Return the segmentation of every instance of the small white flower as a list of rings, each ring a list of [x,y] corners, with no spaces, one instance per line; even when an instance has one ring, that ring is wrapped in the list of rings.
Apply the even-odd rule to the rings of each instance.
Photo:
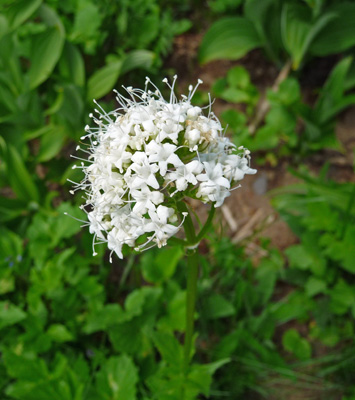
[[[85,179],[76,185],[74,190],[81,189],[85,191],[90,233],[94,234],[93,247],[98,243],[106,242],[111,252],[122,258],[125,246],[141,250],[154,243],[159,247],[166,245],[169,238],[178,232],[186,216],[178,212],[177,204],[188,196],[212,203],[214,207],[219,207],[230,194],[231,187],[239,182],[247,174],[253,174],[257,171],[250,168],[250,152],[242,147],[236,150],[234,144],[224,136],[224,131],[219,121],[211,111],[208,116],[203,115],[202,108],[191,105],[191,100],[200,82],[194,87],[190,85],[188,96],[182,96],[179,101],[174,94],[175,76],[172,86],[165,80],[171,90],[169,101],[165,100],[157,87],[147,77],[145,90],[126,88],[128,99],[117,92],[117,100],[121,107],[107,114],[98,104],[97,118],[91,114],[96,128],[85,127],[86,134],[81,139],[89,138],[87,166],[82,162],[80,166],[85,174]],[[154,90],[148,90],[148,85],[152,86]]]
[[[153,163],[157,162],[159,166],[161,176],[165,176],[168,168],[168,164],[170,164],[174,167],[179,167],[183,164],[179,157],[175,153],[177,146],[169,143],[158,144],[154,139],[146,147],[146,153],[149,157],[149,162]]]
[[[176,187],[176,191],[183,191],[187,189],[189,182],[193,185],[197,184],[196,174],[200,173],[203,169],[203,165],[197,160],[193,160],[187,164],[177,167],[176,171],[167,174],[167,179],[175,182]]]

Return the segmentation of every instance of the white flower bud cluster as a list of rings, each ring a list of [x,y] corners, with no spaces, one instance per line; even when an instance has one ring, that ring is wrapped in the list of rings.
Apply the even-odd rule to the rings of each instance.
[[[88,213],[90,232],[94,234],[93,248],[96,243],[106,242],[110,250],[122,258],[122,246],[125,244],[138,250],[145,249],[149,243],[160,247],[166,245],[168,239],[178,232],[186,215],[180,216],[177,210],[177,203],[185,197],[197,198],[216,207],[221,206],[233,187],[247,174],[253,174],[257,171],[249,167],[249,151],[241,147],[237,149],[224,134],[222,126],[209,107],[209,116],[204,116],[201,108],[191,105],[191,100],[200,82],[194,87],[190,86],[188,96],[182,96],[179,101],[174,94],[175,76],[172,86],[164,79],[170,90],[170,101],[165,100],[156,86],[147,77],[145,90],[126,88],[128,99],[116,92],[120,107],[112,112],[107,113],[95,102],[100,109],[95,110],[99,117],[91,116],[96,126],[95,128],[85,127],[87,134],[80,139],[89,139],[90,143],[87,150],[77,147],[88,153],[89,166],[82,162],[81,167],[85,174],[85,179],[75,186],[75,190],[82,189],[86,191],[86,205],[81,207]],[[149,84],[153,91],[148,89]]]

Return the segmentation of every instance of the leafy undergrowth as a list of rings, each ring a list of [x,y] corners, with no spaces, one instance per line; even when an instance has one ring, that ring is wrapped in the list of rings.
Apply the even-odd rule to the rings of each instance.
[[[183,389],[187,399],[195,399],[199,394],[210,398],[270,398],[275,390],[281,387],[303,387],[322,398],[353,398],[352,372],[355,365],[354,349],[355,279],[353,244],[355,237],[353,203],[355,186],[348,184],[341,185],[303,173],[304,183],[284,189],[274,197],[275,204],[300,239],[300,243],[288,248],[284,256],[265,242],[261,244],[267,253],[255,266],[244,253],[243,247],[236,247],[229,239],[212,236],[207,252],[200,256],[201,269],[198,287],[196,353],[186,381],[183,372],[183,352],[181,344],[185,327],[185,265],[183,251],[178,247],[151,250],[139,256],[129,255],[126,261],[111,265],[106,260],[102,248],[98,256],[92,257],[91,238],[88,232],[81,230],[79,222],[62,213],[66,212],[80,219],[82,211],[64,202],[54,211],[37,212],[21,237],[3,227],[0,238],[0,251],[8,257],[1,259],[0,280],[0,321],[1,339],[0,389],[3,399],[35,400],[62,399],[179,399]]]

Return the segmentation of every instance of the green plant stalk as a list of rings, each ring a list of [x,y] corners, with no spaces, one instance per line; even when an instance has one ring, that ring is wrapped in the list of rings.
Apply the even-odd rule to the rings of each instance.
[[[186,325],[184,345],[184,374],[187,375],[191,354],[192,343],[194,328],[194,319],[196,299],[197,290],[198,272],[198,253],[196,249],[188,249],[187,254],[187,283],[186,306]]]
[[[185,203],[182,202],[178,204],[178,208],[181,213],[187,213],[183,224],[186,236],[187,260],[187,283],[186,306],[186,324],[184,346],[184,374],[187,375],[190,361],[194,329],[194,318],[197,292],[198,270],[198,245],[211,226],[215,212],[215,208],[212,206],[206,222],[200,231],[198,235],[196,235],[191,215]]]

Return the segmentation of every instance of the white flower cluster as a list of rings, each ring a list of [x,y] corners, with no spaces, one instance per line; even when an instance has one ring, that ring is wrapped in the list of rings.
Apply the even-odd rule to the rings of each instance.
[[[243,178],[245,174],[253,174],[257,171],[249,167],[249,151],[241,147],[237,149],[224,134],[222,126],[209,107],[209,116],[204,116],[201,108],[191,105],[191,100],[200,82],[194,87],[190,86],[188,96],[182,96],[179,101],[174,94],[175,76],[172,86],[164,79],[170,90],[170,100],[166,101],[157,87],[147,77],[145,91],[127,86],[128,99],[116,92],[120,107],[112,112],[107,113],[95,102],[99,107],[97,119],[91,114],[96,128],[85,127],[87,134],[80,139],[90,139],[89,149],[77,148],[90,154],[88,158],[89,164],[80,163],[86,177],[75,189],[84,189],[86,193],[86,205],[81,207],[88,213],[90,232],[94,234],[94,242],[107,242],[108,248],[122,259],[122,246],[125,244],[138,250],[145,248],[150,243],[159,247],[164,246],[169,238],[179,230],[185,217],[177,212],[177,203],[187,196],[211,203],[216,207],[221,206],[233,186]],[[150,84],[153,90],[147,89]]]

